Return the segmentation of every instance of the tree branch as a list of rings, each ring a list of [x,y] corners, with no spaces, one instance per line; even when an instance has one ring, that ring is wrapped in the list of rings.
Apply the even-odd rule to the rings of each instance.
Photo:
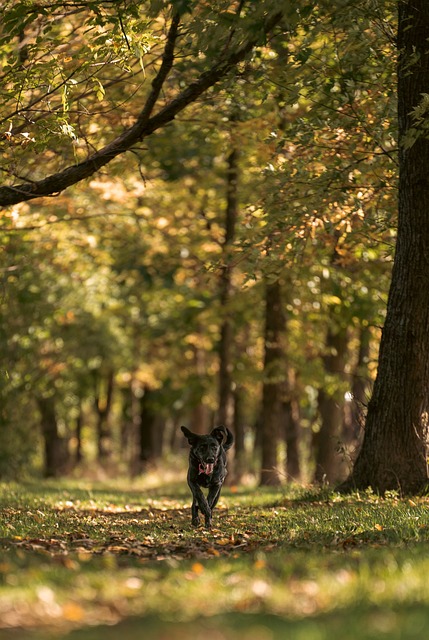
[[[34,183],[0,187],[0,206],[8,206],[40,197],[56,195],[65,189],[89,177],[116,157],[129,149],[136,143],[173,120],[177,114],[194,101],[209,88],[219,82],[233,68],[247,56],[258,43],[259,38],[255,36],[231,53],[216,63],[153,116],[151,115],[161,92],[164,83],[173,65],[175,44],[177,39],[180,19],[178,15],[174,15],[169,31],[160,69],[152,83],[152,89],[140,114],[135,123],[110,143],[83,161]],[[267,35],[282,20],[282,12],[280,11],[266,19],[263,31]]]

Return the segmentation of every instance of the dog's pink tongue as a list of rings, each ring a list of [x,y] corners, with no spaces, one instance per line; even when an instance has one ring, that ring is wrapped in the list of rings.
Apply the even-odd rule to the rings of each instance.
[[[214,464],[212,463],[200,463],[199,468],[199,472],[202,473],[209,475],[213,472],[214,466]]]

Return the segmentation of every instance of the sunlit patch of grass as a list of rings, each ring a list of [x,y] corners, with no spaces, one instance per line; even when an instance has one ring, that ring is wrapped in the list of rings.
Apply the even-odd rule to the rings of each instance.
[[[337,635],[347,638],[346,611],[353,617],[360,610],[381,623],[373,629],[396,627],[402,616],[386,614],[403,608],[405,621],[411,609],[429,605],[429,502],[427,498],[403,499],[393,493],[383,500],[369,493],[340,496],[328,491],[310,493],[302,487],[260,490],[238,487],[226,488],[215,514],[213,530],[190,527],[190,496],[185,484],[169,489],[113,486],[66,482],[37,484],[2,484],[0,498],[0,629],[46,625],[58,631],[103,622],[113,624],[129,616],[153,616],[166,626],[170,620],[179,621],[185,631],[194,619],[216,620],[230,616],[267,616],[291,626],[299,636],[299,621],[308,630],[309,619],[315,621],[315,639],[327,637],[320,630],[320,620],[326,620],[327,628],[333,629],[336,614],[340,621]],[[231,637],[236,637],[230,617]]]

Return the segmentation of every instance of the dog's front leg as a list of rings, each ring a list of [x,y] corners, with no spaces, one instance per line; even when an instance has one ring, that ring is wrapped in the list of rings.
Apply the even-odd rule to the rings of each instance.
[[[189,485],[193,495],[193,502],[191,510],[192,516],[192,524],[197,527],[199,523],[198,512],[198,508],[204,514],[205,520],[205,526],[210,529],[211,525],[211,509],[200,487],[196,484],[190,483]]]
[[[207,498],[208,504],[211,511],[213,514],[213,510],[217,503],[219,499],[221,491],[222,486],[221,484],[218,484],[210,486]]]
[[[193,500],[191,508],[192,524],[194,526],[198,526],[200,522],[199,520],[198,511],[198,505],[195,496],[193,496]]]

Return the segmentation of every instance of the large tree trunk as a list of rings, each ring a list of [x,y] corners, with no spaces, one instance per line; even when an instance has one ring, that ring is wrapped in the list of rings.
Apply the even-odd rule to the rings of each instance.
[[[223,319],[219,347],[219,423],[231,428],[233,424],[234,401],[233,394],[233,360],[234,328],[229,305],[232,295],[232,271],[230,251],[235,239],[235,232],[238,210],[238,151],[234,148],[227,158],[227,182],[225,228],[225,233],[223,247],[223,266],[221,274],[220,297]]]
[[[398,78],[399,154],[399,214],[396,252],[388,300],[386,320],[381,339],[378,372],[368,410],[363,444],[349,480],[342,489],[371,487],[380,492],[397,488],[405,493],[419,492],[427,485],[426,438],[429,403],[429,269],[428,257],[429,237],[429,141],[427,131],[427,106],[424,115],[424,123],[419,125],[410,114],[421,102],[429,86],[429,49],[427,41],[429,30],[429,2],[425,0],[399,1],[399,24],[398,41],[399,55]],[[412,127],[417,134],[417,139],[411,144]]]
[[[282,308],[281,291],[281,282],[277,280],[273,283],[266,283],[265,332],[264,380],[263,389],[261,436],[262,463],[260,485],[275,485],[280,483],[280,478],[278,472],[278,462],[277,449],[281,425],[282,409],[282,394],[285,377],[285,364],[282,343],[285,322]]]

